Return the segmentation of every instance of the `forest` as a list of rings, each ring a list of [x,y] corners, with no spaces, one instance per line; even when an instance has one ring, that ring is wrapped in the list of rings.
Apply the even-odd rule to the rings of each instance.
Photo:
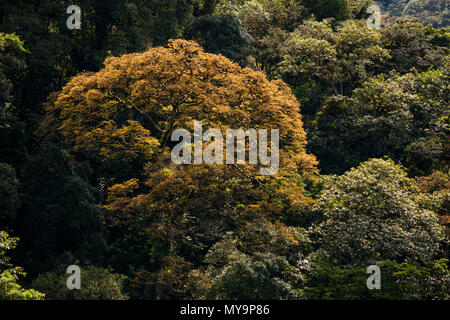
[[[0,0],[0,300],[450,300],[450,129],[450,21],[448,0]],[[177,129],[194,132],[194,122],[201,121],[204,130],[257,129],[277,130],[279,144],[269,149],[280,156],[276,174],[264,175],[260,163],[174,163],[171,153],[177,142],[172,139]],[[79,268],[81,287],[70,288],[68,266]],[[381,287],[369,288],[370,266],[380,269]],[[379,19],[380,27],[371,27],[370,19]],[[74,5],[80,9],[77,23],[77,11],[67,10]],[[374,4],[380,13],[367,10]]]

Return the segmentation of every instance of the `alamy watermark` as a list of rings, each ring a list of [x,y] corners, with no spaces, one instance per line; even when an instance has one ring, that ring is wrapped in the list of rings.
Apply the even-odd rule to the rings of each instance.
[[[71,265],[66,269],[67,274],[70,274],[66,282],[66,285],[69,290],[71,290],[75,289],[80,290],[81,288],[81,270],[79,266],[75,265]]]
[[[367,10],[367,13],[371,15],[367,20],[367,24],[368,28],[373,29],[380,29],[381,27],[381,19],[382,21],[381,8],[377,5],[370,5]]]
[[[375,290],[373,289],[380,290],[381,288],[381,271],[379,266],[375,265],[371,265],[366,269],[367,274],[371,274],[367,280],[366,284],[368,289],[371,290]]]
[[[81,8],[77,5],[71,5],[67,8],[66,13],[71,15],[67,18],[66,25],[69,30],[81,29]],[[371,15],[367,20],[367,26],[372,29],[381,29],[381,23],[382,19],[381,10],[380,6],[374,4],[369,6],[366,12]]]
[[[66,13],[71,15],[66,19],[66,25],[69,30],[80,29],[81,29],[81,9],[79,6],[75,5],[71,5],[67,8]]]
[[[226,164],[246,164],[246,157],[248,149],[248,164],[259,164],[265,167],[260,168],[261,175],[276,175],[279,169],[279,129],[271,129],[270,136],[270,150],[268,146],[268,129],[262,129],[227,129],[225,133],[225,139],[220,129],[209,129],[203,133],[201,121],[194,121],[194,128],[193,149],[192,146],[192,135],[188,130],[182,129],[178,129],[173,132],[171,138],[171,142],[179,142],[172,150],[171,158],[174,163],[178,165],[185,164],[224,164],[224,158]]]

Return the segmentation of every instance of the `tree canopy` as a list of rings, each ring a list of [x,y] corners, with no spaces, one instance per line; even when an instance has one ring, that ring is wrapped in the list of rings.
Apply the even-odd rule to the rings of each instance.
[[[285,300],[314,299],[449,299],[450,270],[449,72],[450,36],[447,1],[438,0],[147,0],[13,1],[0,1],[0,299],[47,299],[51,300],[200,299]],[[70,29],[67,24],[69,5],[78,5],[81,11],[81,28]],[[81,289],[69,290],[67,266],[80,267]],[[382,289],[369,290],[368,266],[380,267]],[[367,11],[379,4],[381,16]],[[381,25],[367,23],[378,17]]]

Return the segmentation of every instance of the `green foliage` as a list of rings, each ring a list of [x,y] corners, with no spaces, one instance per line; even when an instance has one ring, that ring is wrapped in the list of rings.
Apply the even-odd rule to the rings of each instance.
[[[15,248],[19,238],[11,238],[5,231],[0,231],[0,300],[43,300],[46,295],[33,289],[25,289],[18,283],[19,279],[19,275],[25,276],[25,274],[20,267],[11,268],[10,259],[6,254],[7,251]]]
[[[17,246],[18,238],[11,238],[8,233],[4,231],[0,231],[0,266],[3,268],[0,270],[4,270],[5,267],[9,267],[11,266],[10,262],[10,258],[6,255],[6,251],[14,249]]]
[[[186,28],[184,32],[184,37],[190,40],[194,40],[198,43],[208,52],[217,54],[221,54],[230,59],[238,63],[242,66],[245,66],[249,63],[247,58],[249,53],[251,40],[249,35],[245,31],[236,17],[229,14],[223,15],[203,16],[196,18]]]
[[[328,260],[323,258],[317,258],[313,264],[304,292],[308,299],[317,300],[433,300],[440,299],[444,300],[449,299],[449,295],[448,288],[450,284],[450,275],[448,267],[448,260],[444,259],[433,261],[425,266],[419,266],[418,264],[408,262],[400,263],[387,260],[378,264],[381,271],[381,290],[368,290],[366,284],[367,277],[366,268],[358,267],[344,267],[334,264]]]
[[[24,56],[27,52],[21,39],[14,34],[6,34],[0,32],[0,161],[12,164],[16,164],[22,160],[26,152],[25,147],[25,135],[24,124],[18,116],[21,112],[16,105],[19,99],[17,90],[23,78],[26,67],[24,60]]]
[[[446,27],[450,26],[450,10],[448,2],[444,0],[425,0],[421,1],[415,0],[411,0],[402,12],[402,16],[407,17],[414,17],[419,19],[424,25],[431,24],[436,27]]]
[[[0,274],[0,300],[43,300],[46,295],[33,289],[25,289],[18,284],[18,276],[13,272],[6,270]]]
[[[21,163],[23,163],[26,158],[27,153],[26,142],[26,132],[25,123],[16,115],[16,111],[10,103],[6,108],[0,109],[0,161],[10,164],[18,168]]]
[[[219,12],[224,13],[229,13],[237,15],[241,20],[244,26],[255,36],[260,36],[262,34],[256,34],[251,32],[262,28],[275,27],[290,31],[295,29],[307,15],[307,11],[301,1],[279,0],[259,0],[247,1],[224,1],[219,7]],[[257,22],[261,22],[266,26],[257,26]]]
[[[225,239],[215,244],[209,251],[205,258],[206,268],[192,271],[189,280],[187,287],[195,299],[236,299],[240,300],[297,299],[303,299],[302,288],[305,277],[301,270],[302,258],[302,251],[308,246],[307,239],[301,230],[285,229],[278,226],[265,223],[255,223],[246,227],[239,236],[228,234]]]
[[[0,223],[3,225],[12,225],[16,217],[18,208],[20,204],[19,191],[19,182],[17,179],[15,169],[8,165],[4,163],[0,163]]]
[[[349,5],[349,0],[320,0],[318,1],[305,1],[307,6],[310,12],[320,20],[327,18],[333,17],[339,20],[346,20],[351,18],[351,9]]]
[[[7,34],[0,32],[0,112],[7,107],[6,103],[11,104],[13,97],[13,88],[14,82],[18,82],[20,73],[25,70],[26,66],[22,59],[25,52],[27,52],[24,47],[24,43],[19,37],[14,34]]]
[[[347,21],[335,31],[329,20],[318,22],[313,19],[305,22],[289,35],[281,46],[280,51],[282,59],[278,66],[278,72],[286,82],[292,86],[299,95],[298,98],[305,103],[306,115],[314,115],[322,98],[328,95],[346,95],[376,73],[379,66],[389,59],[389,51],[382,47],[382,36],[378,31],[369,29],[360,21]],[[301,89],[305,84],[309,90]]]
[[[449,273],[446,259],[450,258],[449,169],[449,91],[450,33],[446,0],[107,0],[51,1],[1,0],[0,5],[0,230],[12,231],[22,239],[13,258],[30,272],[32,285],[52,299],[378,299],[449,299]],[[205,128],[280,128],[280,170],[276,176],[260,177],[258,166],[174,165],[170,160],[171,134],[176,128],[192,129],[193,120],[201,120]],[[7,250],[16,246],[17,239],[0,232],[0,299],[44,299],[44,294],[21,287],[22,268],[12,266]],[[64,266],[82,264],[82,290],[67,290]],[[382,271],[382,291],[366,289],[367,265],[378,264]],[[67,30],[67,6],[74,4],[81,6],[81,30]],[[371,4],[382,4],[382,29],[367,28],[368,8]],[[319,176],[315,154],[321,162]]]
[[[179,37],[195,11],[199,14],[213,10],[216,2],[209,0],[176,0],[166,1],[152,0],[148,1],[138,0],[81,0],[76,3],[81,9],[81,30],[69,30],[66,25],[66,20],[69,16],[66,12],[67,8],[75,3],[68,0],[59,1],[47,0],[43,1],[5,0],[0,3],[0,32],[15,33],[25,42],[25,46],[32,54],[28,55],[25,60],[29,70],[19,89],[22,108],[26,108],[25,112],[39,113],[43,102],[50,92],[59,90],[63,84],[78,72],[99,70],[106,56],[146,50],[149,46],[166,44],[168,39]]]
[[[29,251],[24,265],[35,274],[50,269],[60,255],[64,252],[70,250],[83,263],[89,262],[98,264],[102,263],[107,251],[106,239],[107,235],[103,221],[103,210],[97,204],[99,195],[97,190],[87,183],[89,175],[89,168],[76,162],[70,154],[50,144],[42,147],[38,153],[32,157],[23,169],[22,192],[24,193],[23,200],[22,214],[20,218],[20,235]]]
[[[36,279],[32,282],[32,287],[46,294],[46,299],[51,300],[127,300],[128,296],[123,291],[124,283],[126,276],[112,272],[112,270],[93,266],[79,267],[81,268],[81,289],[77,289],[69,290],[66,283],[68,275],[62,272],[49,272],[38,275]]]
[[[314,130],[310,132],[310,148],[321,160],[321,167],[325,172],[340,173],[357,164],[370,158],[388,156],[406,165],[412,175],[429,174],[434,170],[446,170],[448,163],[446,159],[449,111],[448,107],[449,81],[447,68],[442,70],[432,70],[422,73],[410,73],[403,76],[392,74],[388,77],[382,76],[367,81],[364,86],[355,90],[350,98],[338,97],[330,98],[322,108],[319,114]]]
[[[203,292],[194,294],[194,299],[236,299],[240,300],[297,299],[302,298],[301,290],[294,290],[292,283],[297,283],[301,280],[302,275],[282,257],[277,256],[269,253],[257,253],[252,256],[248,256],[237,252],[229,252],[229,259],[226,264],[221,267],[216,267],[216,270],[208,270],[206,275],[201,275],[193,274],[192,284],[196,290],[201,291],[205,285],[209,287]],[[200,277],[212,278],[210,283],[205,283]]]
[[[426,71],[432,67],[436,68],[442,66],[443,58],[450,53],[450,35],[448,29],[435,29],[430,26],[426,27],[419,23],[401,20],[387,25],[381,29],[383,46],[390,51],[391,58],[382,70],[386,73],[393,69],[401,73],[409,72],[413,68],[419,71]]]

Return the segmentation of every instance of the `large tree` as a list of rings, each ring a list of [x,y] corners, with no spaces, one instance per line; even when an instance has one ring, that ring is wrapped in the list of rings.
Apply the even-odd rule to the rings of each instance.
[[[382,36],[379,31],[370,29],[361,21],[351,20],[346,22],[334,29],[330,20],[321,21],[309,20],[300,25],[295,31],[289,34],[279,50],[282,59],[278,65],[278,72],[284,80],[292,86],[300,101],[305,102],[306,114],[315,115],[322,99],[331,95],[349,95],[354,88],[359,86],[367,79],[375,74],[379,68],[389,57],[389,51],[382,47]]]
[[[105,69],[97,73],[83,73],[74,78],[58,93],[51,96],[46,109],[47,115],[40,128],[40,135],[46,139],[59,137],[76,151],[102,164],[100,173],[116,178],[122,175],[108,165],[116,163],[140,169],[166,148],[175,145],[170,140],[172,132],[177,128],[193,129],[194,120],[203,121],[204,129],[211,128],[227,129],[232,128],[271,128],[280,130],[280,145],[282,165],[308,170],[314,166],[314,157],[305,153],[306,137],[299,112],[299,106],[287,85],[280,81],[269,82],[263,74],[249,69],[243,69],[223,57],[206,53],[197,45],[192,42],[177,40],[171,42],[168,48],[158,47],[141,54],[131,54],[105,60]],[[136,170],[127,175],[135,178]]]
[[[408,178],[402,167],[395,165],[392,160],[372,159],[348,171],[340,177],[330,178],[321,193],[318,210],[323,214],[323,221],[317,224],[312,230],[312,237],[322,253],[341,265],[362,266],[368,266],[384,260],[392,260],[401,263],[407,261],[417,262],[423,266],[439,257],[444,239],[443,229],[438,222],[438,216],[435,211],[437,207],[430,197],[419,192],[413,180]]]
[[[122,272],[129,274],[141,270],[136,280],[143,291],[137,295],[148,297],[161,296],[163,292],[171,297],[180,297],[183,291],[183,281],[190,268],[202,262],[202,258],[213,244],[222,239],[226,232],[238,229],[247,222],[264,217],[270,220],[283,220],[282,214],[290,204],[306,201],[299,175],[315,172],[316,159],[305,152],[306,141],[298,105],[288,86],[281,81],[268,81],[262,73],[242,68],[222,56],[206,53],[194,42],[175,40],[167,48],[157,47],[140,54],[131,54],[105,60],[105,68],[96,73],[81,74],[71,80],[61,91],[50,98],[47,108],[47,116],[40,128],[40,137],[64,143],[77,159],[87,159],[95,170],[95,180],[102,181],[102,188],[108,187],[106,207],[114,240],[112,262]],[[175,144],[170,137],[177,128],[193,129],[194,120],[202,121],[205,130],[216,128],[220,130],[260,128],[280,130],[280,172],[274,177],[261,177],[259,165],[176,165],[170,161],[170,150]],[[145,287],[153,288],[149,293]]]

